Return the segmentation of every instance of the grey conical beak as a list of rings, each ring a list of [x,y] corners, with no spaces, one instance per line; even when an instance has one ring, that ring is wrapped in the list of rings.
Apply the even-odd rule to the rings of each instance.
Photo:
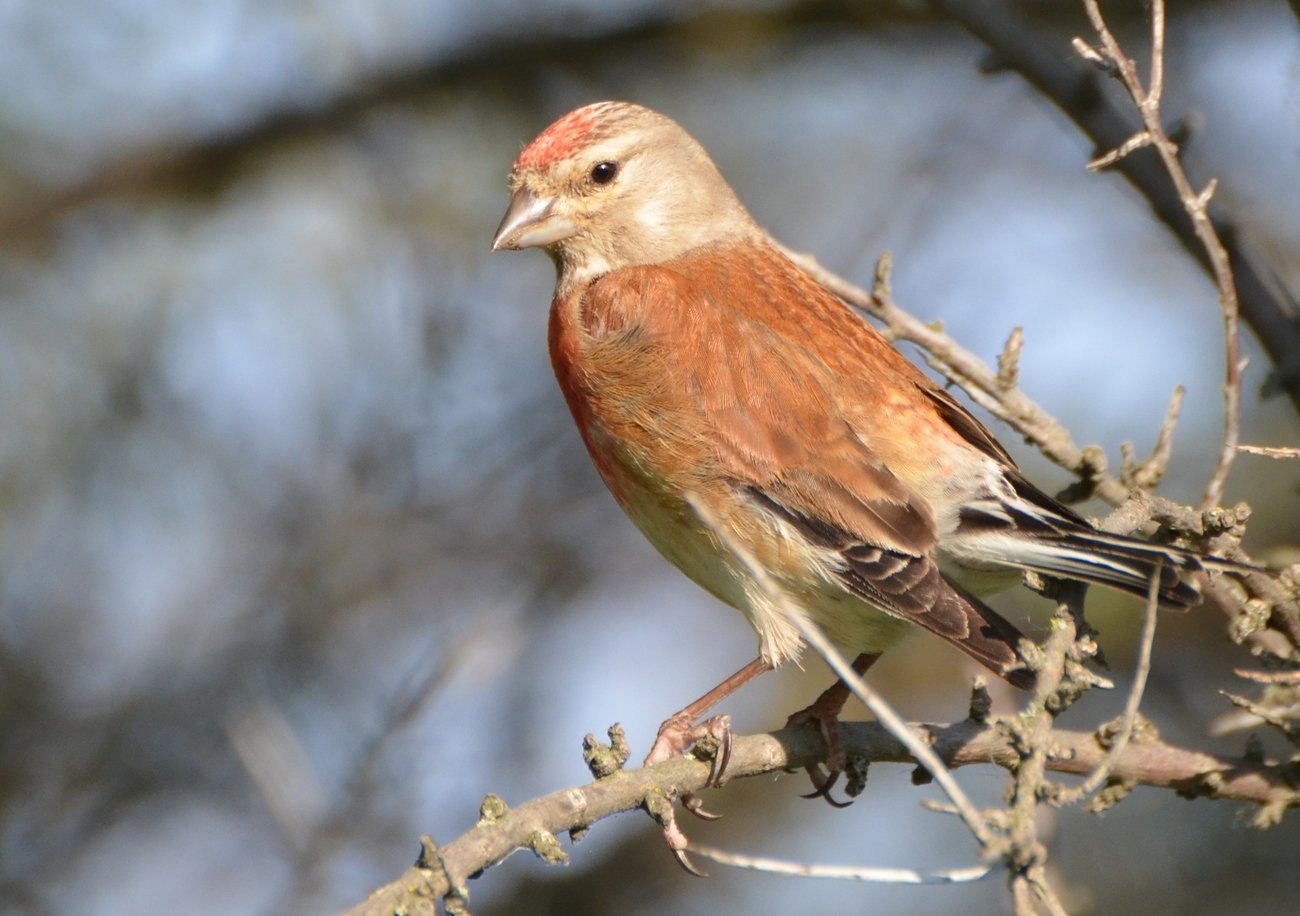
[[[571,220],[554,212],[556,202],[554,198],[538,198],[528,187],[521,187],[513,195],[508,208],[493,237],[492,250],[517,250],[532,247],[545,247],[572,236],[576,230]]]

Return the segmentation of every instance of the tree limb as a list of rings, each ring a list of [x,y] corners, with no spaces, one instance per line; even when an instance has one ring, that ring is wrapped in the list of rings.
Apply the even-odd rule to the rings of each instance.
[[[647,768],[620,772],[535,799],[511,809],[490,795],[482,818],[473,828],[441,848],[427,842],[419,863],[348,911],[348,916],[432,912],[436,902],[451,897],[453,912],[467,900],[466,881],[524,848],[556,863],[568,860],[556,836],[565,831],[580,837],[599,820],[644,806],[648,800],[704,790],[711,775],[710,763],[686,755]],[[1110,784],[1132,787],[1140,785],[1173,789],[1183,796],[1249,801],[1260,806],[1254,823],[1269,826],[1286,809],[1300,805],[1300,774],[1293,765],[1229,758],[1178,747],[1146,733],[1134,739],[1113,762]],[[969,719],[950,725],[922,724],[915,726],[933,740],[932,747],[949,767],[992,763],[1013,771],[1023,763],[1015,738],[1001,718],[982,723]],[[826,748],[815,728],[800,728],[735,738],[727,775],[731,779],[778,773],[824,761]],[[1047,771],[1085,776],[1108,759],[1107,740],[1093,733],[1052,730],[1052,752],[1043,762]],[[915,763],[900,741],[878,723],[842,723],[844,749],[871,762]]]

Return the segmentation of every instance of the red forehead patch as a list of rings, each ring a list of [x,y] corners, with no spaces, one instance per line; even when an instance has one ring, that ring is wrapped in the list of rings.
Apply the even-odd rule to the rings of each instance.
[[[586,140],[595,121],[595,110],[599,105],[590,105],[571,112],[553,123],[526,147],[515,162],[515,169],[521,169],[545,167],[568,156]]]

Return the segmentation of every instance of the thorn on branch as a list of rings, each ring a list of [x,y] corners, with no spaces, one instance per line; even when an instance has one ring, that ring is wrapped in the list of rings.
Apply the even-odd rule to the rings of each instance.
[[[443,871],[443,866],[436,842],[428,835],[422,835],[420,839],[421,843],[421,848],[415,864],[417,868],[434,871]]]
[[[1022,327],[1015,327],[1010,334],[1004,347],[998,357],[997,388],[1004,393],[1013,389],[1018,385],[1019,365],[1019,359],[1023,348],[1024,338]]]
[[[1181,386],[1177,386],[1174,391],[1151,453],[1143,462],[1135,462],[1131,444],[1125,442],[1121,447],[1121,478],[1131,489],[1152,490],[1164,476],[1172,453],[1174,432],[1180,413],[1186,390]]]
[[[415,864],[416,868],[434,873],[434,885],[440,885],[448,889],[443,898],[444,909],[448,916],[468,916],[468,890],[463,884],[453,880],[436,843],[430,835],[421,835],[421,848]]]
[[[1093,46],[1080,37],[1075,36],[1071,43],[1075,51],[1086,61],[1108,76],[1115,76],[1117,71],[1115,63],[1106,57]]]
[[[1217,189],[1217,178],[1211,178],[1207,183],[1203,190],[1195,197],[1195,206],[1201,210],[1205,209]]]
[[[880,304],[892,301],[891,283],[892,263],[892,255],[886,251],[881,253],[876,262],[871,292],[872,297]]]

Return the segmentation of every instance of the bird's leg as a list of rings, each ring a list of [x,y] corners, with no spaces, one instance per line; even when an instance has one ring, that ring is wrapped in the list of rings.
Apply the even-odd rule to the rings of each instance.
[[[835,807],[846,807],[849,803],[836,801],[828,794],[846,765],[846,757],[839,734],[839,716],[851,692],[847,684],[841,678],[827,689],[809,706],[792,714],[787,720],[786,727],[796,727],[815,721],[827,747],[826,772],[816,765],[810,765],[807,769],[816,791],[805,797],[813,798],[822,797]],[[881,655],[878,653],[862,653],[853,661],[851,668],[859,675],[864,674]]]
[[[716,745],[709,780],[709,786],[716,786],[725,771],[731,752],[730,716],[717,715],[698,723],[698,718],[754,678],[772,669],[772,665],[759,656],[700,697],[664,721],[660,726],[654,743],[643,764],[647,767],[679,755],[704,738],[711,738]],[[663,823],[665,838],[681,866],[692,874],[703,875],[687,858],[685,836],[669,816]],[[680,798],[684,807],[693,814],[705,820],[713,820],[719,817],[704,809],[699,798],[692,793],[684,793]]]
[[[718,715],[697,724],[698,718],[754,678],[772,669],[771,665],[761,657],[752,661],[697,699],[664,721],[659,728],[656,739],[643,764],[649,766],[682,754],[696,742],[710,736],[719,743],[719,752],[714,756],[710,784],[716,784],[725,769],[730,750],[730,724],[728,716]]]

